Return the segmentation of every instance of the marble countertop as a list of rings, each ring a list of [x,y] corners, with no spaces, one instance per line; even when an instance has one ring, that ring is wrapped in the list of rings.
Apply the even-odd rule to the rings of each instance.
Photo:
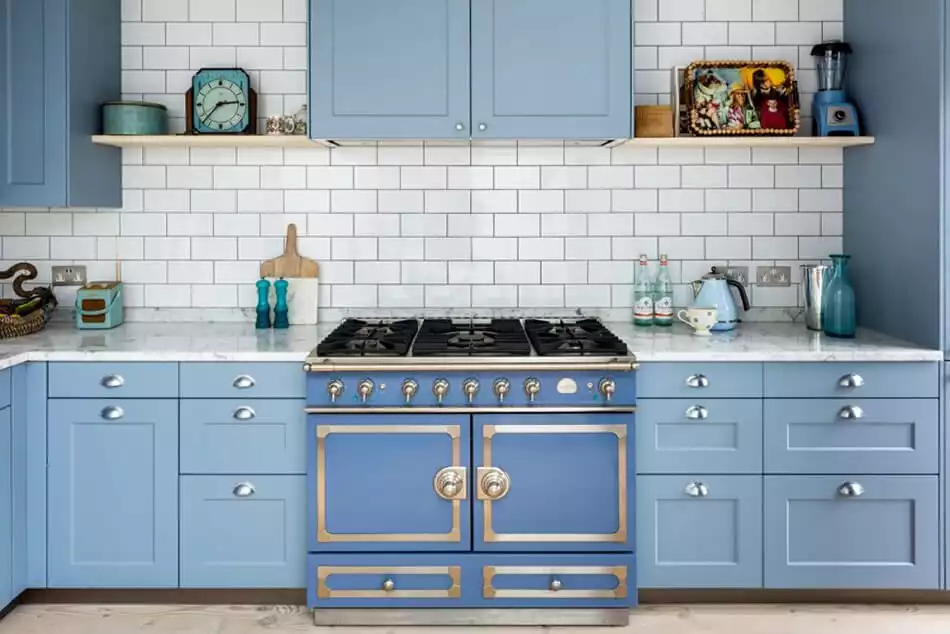
[[[238,361],[303,362],[309,352],[338,324],[328,323],[313,326],[299,326],[283,331],[256,331],[251,324],[216,323],[128,323],[111,331],[78,331],[69,323],[54,323],[40,334],[0,343],[0,369],[28,361]],[[844,341],[829,339],[795,324],[750,323],[731,333],[716,334],[708,338],[695,337],[685,327],[640,329],[624,323],[608,323],[608,327],[626,341],[631,350],[641,362],[677,362],[696,361],[751,362],[890,361],[894,362],[943,361],[943,352],[925,349],[868,331],[860,331],[857,339]]]

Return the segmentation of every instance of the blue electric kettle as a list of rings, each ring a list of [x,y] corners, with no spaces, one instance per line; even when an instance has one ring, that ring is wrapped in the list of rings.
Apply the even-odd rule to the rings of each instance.
[[[732,331],[740,324],[739,311],[731,291],[730,286],[737,289],[742,301],[744,311],[748,311],[751,307],[747,292],[742,284],[728,277],[713,267],[710,273],[706,275],[700,280],[691,283],[694,294],[693,307],[710,308],[716,308],[718,312],[718,322],[711,330],[716,331]]]

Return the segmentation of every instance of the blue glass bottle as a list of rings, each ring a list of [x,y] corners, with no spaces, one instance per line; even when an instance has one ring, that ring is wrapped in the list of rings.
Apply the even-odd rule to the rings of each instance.
[[[844,255],[832,255],[833,269],[824,294],[824,300],[822,308],[822,330],[826,336],[841,338],[854,338],[856,334],[856,300],[854,291],[848,278],[847,267],[850,256]]]

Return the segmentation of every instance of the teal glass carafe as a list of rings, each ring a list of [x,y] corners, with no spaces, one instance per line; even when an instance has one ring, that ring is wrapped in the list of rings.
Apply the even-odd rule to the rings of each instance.
[[[856,302],[855,293],[848,278],[847,267],[850,257],[846,255],[832,255],[833,268],[824,293],[824,299],[822,309],[822,329],[825,335],[838,338],[854,338],[856,334]]]

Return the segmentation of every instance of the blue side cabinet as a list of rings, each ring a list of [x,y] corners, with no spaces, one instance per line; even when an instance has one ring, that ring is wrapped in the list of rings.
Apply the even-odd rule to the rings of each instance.
[[[12,431],[11,410],[9,406],[0,410],[0,611],[15,597],[13,571],[13,498]],[[9,383],[9,373],[2,373]]]
[[[178,402],[174,400],[119,399],[56,399],[49,401],[48,416],[49,442],[48,526],[49,588],[157,588],[178,586],[179,525],[178,502]]]
[[[472,136],[476,139],[591,139],[626,138],[632,135],[632,86],[631,82],[632,24],[630,0],[472,0]]]
[[[100,131],[100,104],[121,97],[120,5],[113,0],[0,0],[0,119],[0,206],[77,206],[122,207],[120,149],[93,145],[90,137]]]

